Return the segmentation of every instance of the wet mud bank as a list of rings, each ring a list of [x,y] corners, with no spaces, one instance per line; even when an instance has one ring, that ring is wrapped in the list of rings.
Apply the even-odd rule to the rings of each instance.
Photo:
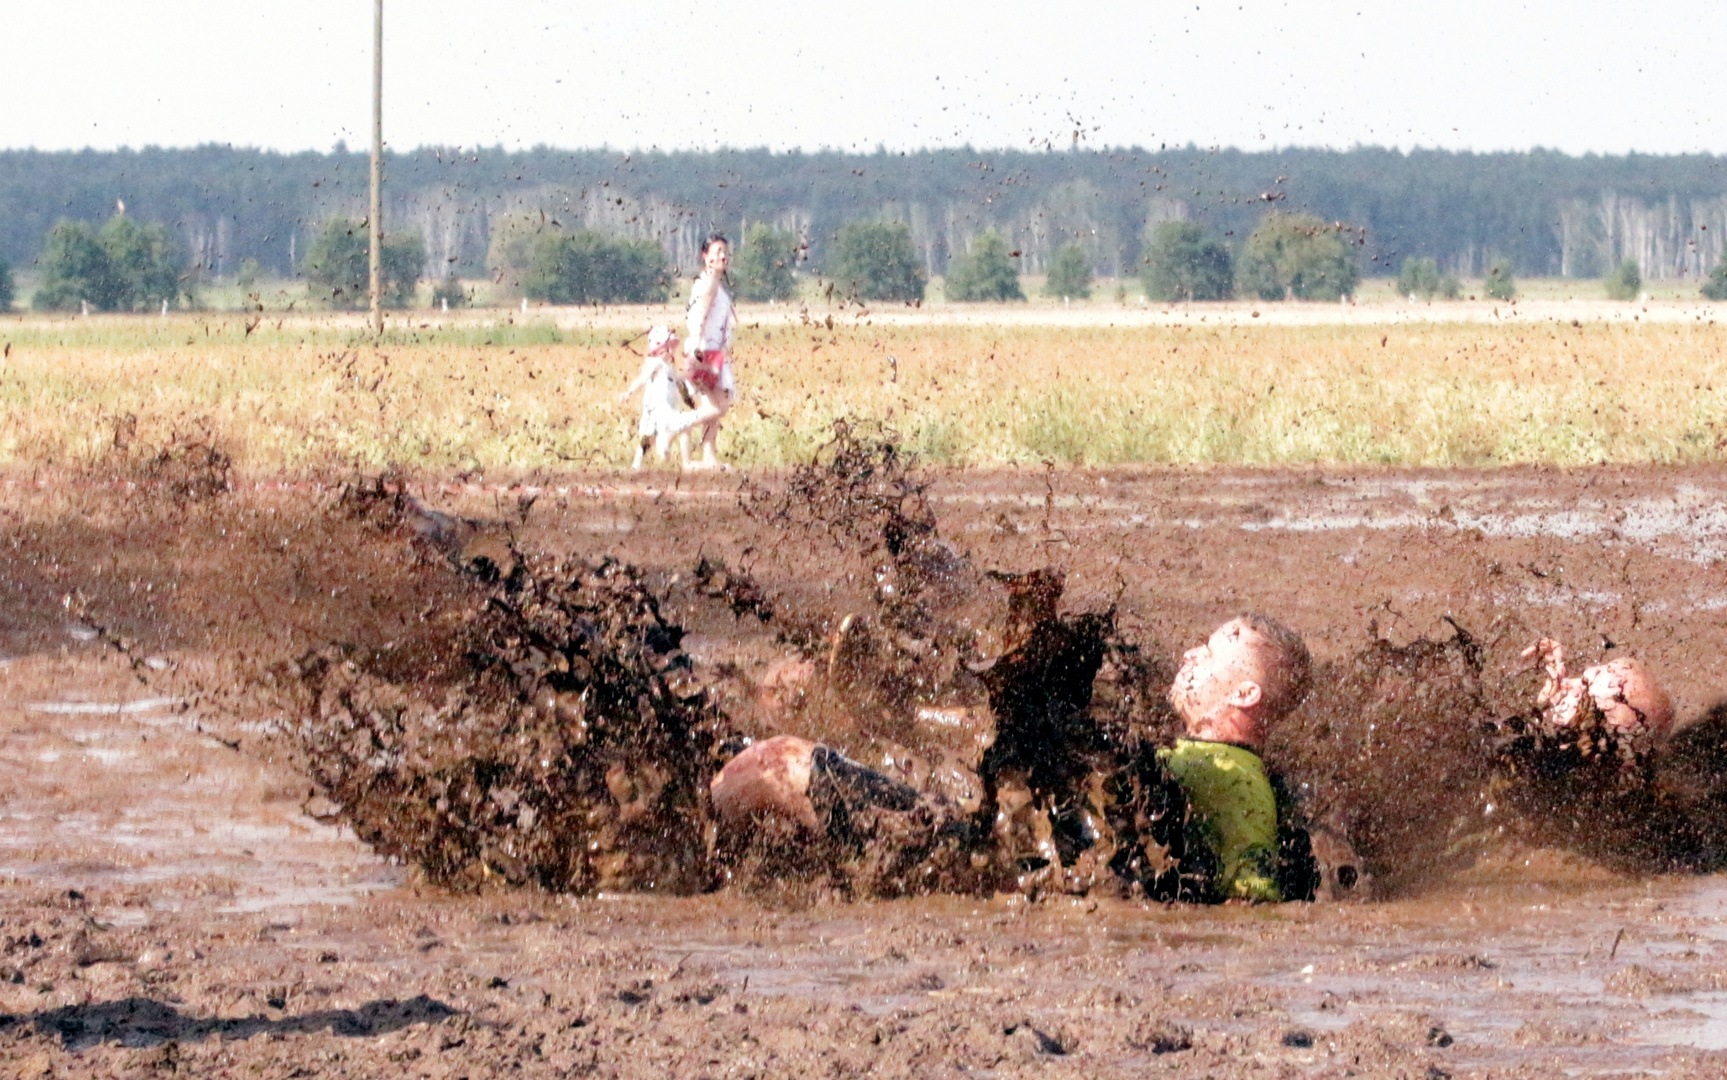
[[[1615,862],[1554,822],[1578,822],[1576,800],[1551,821],[1507,801],[1478,729],[1531,689],[1512,659],[1538,633],[1566,639],[1589,659],[1632,653],[1662,674],[1684,720],[1704,715],[1726,684],[1712,505],[1727,476],[1634,470],[1573,474],[1081,473],[936,476],[899,523],[838,536],[774,519],[731,479],[658,490],[546,480],[507,497],[426,495],[456,534],[433,543],[386,515],[342,512],[335,493],[38,491],[5,507],[2,745],[9,779],[0,810],[8,962],[4,1053],[44,1075],[197,1065],[289,1070],[295,1053],[326,1054],[334,1076],[419,1061],[419,1072],[592,1068],[604,1075],[806,1074],[809,1068],[1218,1074],[1256,1062],[1298,1073],[1547,1075],[1557,1063],[1599,1072],[1655,1067],[1709,1074],[1708,1043],[1718,1035],[1714,878],[1644,876],[1669,864]],[[1177,652],[1245,608],[1274,613],[1304,633],[1327,678],[1272,751],[1325,826],[1350,836],[1381,903],[1217,910],[1120,900],[1031,812],[1009,864],[978,867],[968,896],[837,903],[881,890],[711,888],[700,784],[733,739],[788,731],[819,739],[971,814],[994,795],[1007,820],[1080,774],[1072,762],[1015,759],[999,721],[1019,708],[1002,680],[1038,627],[1104,617],[1085,715],[1112,738],[1159,738],[1171,720],[1154,693]],[[354,727],[315,756],[322,767],[420,752],[442,793],[392,791],[367,772],[317,778],[283,721],[356,704],[399,728]],[[420,851],[355,831],[341,811],[368,797],[382,808],[439,803],[474,824],[441,879]],[[567,670],[579,639],[610,664],[624,631],[640,655],[592,684],[672,704],[607,745]],[[548,850],[491,843],[559,807],[637,804],[658,846],[640,853],[599,836],[603,860],[571,859],[606,823],[559,825]],[[578,712],[600,753],[574,772],[480,776],[473,762],[553,761]],[[1661,770],[1664,798],[1711,792],[1717,751],[1698,743]],[[440,710],[462,701],[439,729],[488,754],[388,742]],[[1018,713],[1026,731],[1081,711],[1051,678],[1048,695]],[[614,898],[695,863],[705,877],[674,886],[684,898]],[[1062,574],[1050,613],[1025,572],[1049,567]],[[537,891],[574,880],[607,898],[561,899]],[[1386,727],[1419,713],[1418,737],[1390,738]],[[1676,865],[1711,865],[1693,845]],[[667,1050],[631,1058],[643,1038]],[[790,481],[763,481],[770,503]]]

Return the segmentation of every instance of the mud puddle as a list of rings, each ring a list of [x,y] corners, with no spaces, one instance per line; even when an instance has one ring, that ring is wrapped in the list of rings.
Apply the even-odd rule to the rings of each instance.
[[[400,886],[403,874],[355,843],[351,833],[312,819],[301,809],[307,786],[244,750],[258,735],[244,725],[205,723],[180,698],[155,694],[101,652],[86,646],[75,655],[16,658],[0,668],[0,764],[7,792],[0,806],[0,876],[60,889],[149,889],[152,907],[211,906],[215,911],[266,912],[303,905],[351,904],[375,891]]]
[[[1210,909],[1083,898],[929,898],[844,904],[799,895],[557,898],[527,889],[454,894],[431,888],[310,815],[306,782],[264,739],[265,717],[225,710],[218,659],[236,653],[272,660],[333,639],[389,639],[428,602],[426,571],[409,561],[365,563],[299,528],[314,506],[293,493],[229,498],[225,508],[156,520],[120,505],[20,505],[22,544],[4,570],[0,716],[0,1062],[31,1075],[245,1071],[284,1077],[314,1061],[323,1075],[987,1075],[1237,1075],[1258,1067],[1290,1075],[1525,1076],[1653,1071],[1674,1076],[1719,1075],[1727,1042],[1727,887],[1722,878],[1618,877],[1575,858],[1501,844],[1471,870],[1381,903]],[[1062,564],[1075,607],[1115,604],[1139,640],[1176,651],[1243,608],[1270,610],[1300,628],[1321,660],[1351,657],[1375,632],[1402,640],[1444,633],[1444,614],[1512,643],[1539,629],[1596,656],[1632,651],[1662,673],[1688,717],[1727,692],[1727,630],[1702,602],[1722,587],[1693,544],[1710,536],[1707,513],[1654,538],[1559,527],[1569,505],[1599,519],[1678,497],[1680,484],[1726,491],[1721,475],[1639,471],[1389,476],[1137,473],[963,476],[933,488],[946,537],[960,537],[982,570]],[[440,503],[451,512],[508,518],[518,544],[541,552],[620,557],[670,574],[699,552],[751,570],[784,598],[829,612],[861,611],[875,582],[812,544],[780,546],[736,508],[736,491],[709,481],[703,498],[542,497],[529,514],[484,494]],[[786,651],[755,618],[690,603],[676,612],[698,666],[731,670],[716,691],[757,734],[786,721],[773,673]],[[131,656],[67,631],[65,598],[75,589],[104,631],[136,642]],[[1440,524],[1455,513],[1543,519],[1553,527],[1495,530]],[[860,755],[896,753],[858,728],[826,732]],[[1260,528],[1305,517],[1336,528]],[[169,658],[175,679],[131,661]]]

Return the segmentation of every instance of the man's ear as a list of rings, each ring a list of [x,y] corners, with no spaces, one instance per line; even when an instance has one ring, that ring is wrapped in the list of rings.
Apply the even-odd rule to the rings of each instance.
[[[1250,709],[1261,702],[1263,695],[1262,688],[1256,681],[1248,680],[1243,680],[1234,687],[1227,700],[1228,704],[1243,709]]]

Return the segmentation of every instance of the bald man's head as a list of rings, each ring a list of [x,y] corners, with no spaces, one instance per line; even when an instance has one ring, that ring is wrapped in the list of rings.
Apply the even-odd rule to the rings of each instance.
[[[1304,699],[1311,681],[1311,656],[1298,634],[1278,620],[1254,612],[1230,620],[1215,630],[1205,643],[1187,652],[1170,690],[1170,701],[1184,721],[1189,736],[1257,748],[1264,739],[1264,726],[1289,714]]]

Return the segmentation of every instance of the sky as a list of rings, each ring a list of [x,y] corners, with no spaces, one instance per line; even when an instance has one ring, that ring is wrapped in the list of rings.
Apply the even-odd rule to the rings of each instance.
[[[958,146],[992,149],[1187,145],[1259,148],[1379,146],[1489,151],[1544,147],[1572,153],[1727,153],[1727,122],[1718,77],[1727,59],[1727,12],[1707,3],[1479,2],[1106,3],[879,0],[874,5],[727,0],[646,4],[522,0],[385,0],[385,139],[398,150],[424,145],[641,149],[905,150]],[[14,1],[5,15],[0,60],[13,92],[0,117],[0,148],[79,149],[224,143],[288,151],[369,143],[372,4],[367,0]]]

